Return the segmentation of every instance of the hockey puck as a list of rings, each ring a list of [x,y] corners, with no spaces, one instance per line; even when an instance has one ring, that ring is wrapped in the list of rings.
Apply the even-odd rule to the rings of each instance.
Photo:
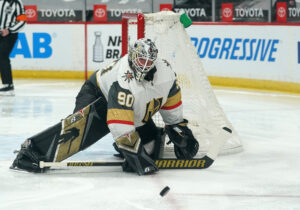
[[[160,194],[162,197],[166,195],[170,190],[170,189],[167,185],[160,193]]]

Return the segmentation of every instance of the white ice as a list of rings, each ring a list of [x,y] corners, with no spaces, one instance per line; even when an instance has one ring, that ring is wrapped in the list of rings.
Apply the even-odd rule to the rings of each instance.
[[[156,175],[139,176],[135,174],[123,173],[120,167],[66,168],[51,171],[44,174],[35,174],[12,171],[8,168],[15,157],[12,152],[20,147],[21,143],[27,138],[54,124],[71,113],[74,107],[75,97],[83,81],[15,80],[16,96],[12,97],[6,97],[0,96],[0,209],[8,210],[19,209],[46,210],[59,209],[65,210],[94,209],[101,210],[105,209],[126,210],[197,210],[292,210],[300,209],[300,96],[295,95],[215,88],[215,92],[222,106],[233,125],[239,133],[243,142],[244,151],[235,155],[220,156],[210,168],[202,170],[161,170]],[[112,139],[109,135],[86,150],[73,156],[71,160],[94,160],[111,157],[114,152],[112,148]],[[172,189],[166,196],[162,197],[158,194],[166,185]]]

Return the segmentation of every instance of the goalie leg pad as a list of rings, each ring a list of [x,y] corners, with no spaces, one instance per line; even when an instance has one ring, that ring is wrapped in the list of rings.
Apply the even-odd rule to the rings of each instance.
[[[103,98],[99,98],[98,100],[66,118],[59,123],[32,137],[25,141],[26,142],[30,141],[33,146],[32,148],[39,156],[43,157],[43,161],[54,162],[59,162],[84,149],[97,141],[108,133],[110,132],[106,123],[106,100]],[[22,150],[22,146],[20,153],[15,160],[13,165],[16,165],[16,163],[25,161],[26,162],[30,161],[34,164],[36,161],[35,156],[29,156],[27,150]]]

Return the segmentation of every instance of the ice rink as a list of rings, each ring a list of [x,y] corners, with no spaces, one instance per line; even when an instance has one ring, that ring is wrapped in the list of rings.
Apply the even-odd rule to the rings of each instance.
[[[14,150],[19,149],[21,143],[27,138],[41,131],[54,124],[71,113],[74,107],[75,97],[80,88],[83,81],[45,80],[15,80],[16,96],[12,97],[6,97],[0,96],[0,209],[7,210],[19,209],[26,210],[52,210],[56,209],[67,210],[91,209],[104,210],[210,210],[300,210],[300,95],[292,95],[277,93],[269,93],[232,89],[215,88],[215,92],[220,103],[231,122],[238,132],[243,142],[244,151],[240,153],[226,156],[219,156],[215,162],[210,168],[202,170],[162,170],[153,175],[141,176],[134,174],[123,173],[120,167],[66,168],[51,171],[44,174],[34,174],[22,172],[11,171],[9,167],[15,157]],[[114,153],[112,146],[112,139],[109,135],[86,150],[73,156],[71,160],[94,160],[106,158],[111,158]],[[172,189],[166,196],[162,197],[158,194],[166,185]]]

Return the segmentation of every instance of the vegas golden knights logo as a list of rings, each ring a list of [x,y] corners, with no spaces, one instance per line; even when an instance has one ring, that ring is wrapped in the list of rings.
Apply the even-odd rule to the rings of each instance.
[[[157,112],[158,112],[162,105],[162,103],[163,97],[159,98],[158,98],[151,100],[153,101],[148,102],[146,106],[146,110],[145,115],[142,121],[142,122],[146,123],[149,119],[151,117]]]
[[[71,115],[62,121],[62,132],[58,141],[58,145],[56,151],[55,157],[54,158],[54,162],[59,162],[63,160],[80,151],[80,148],[82,141],[87,121],[87,118],[89,114],[90,110],[90,105],[83,109]]]

